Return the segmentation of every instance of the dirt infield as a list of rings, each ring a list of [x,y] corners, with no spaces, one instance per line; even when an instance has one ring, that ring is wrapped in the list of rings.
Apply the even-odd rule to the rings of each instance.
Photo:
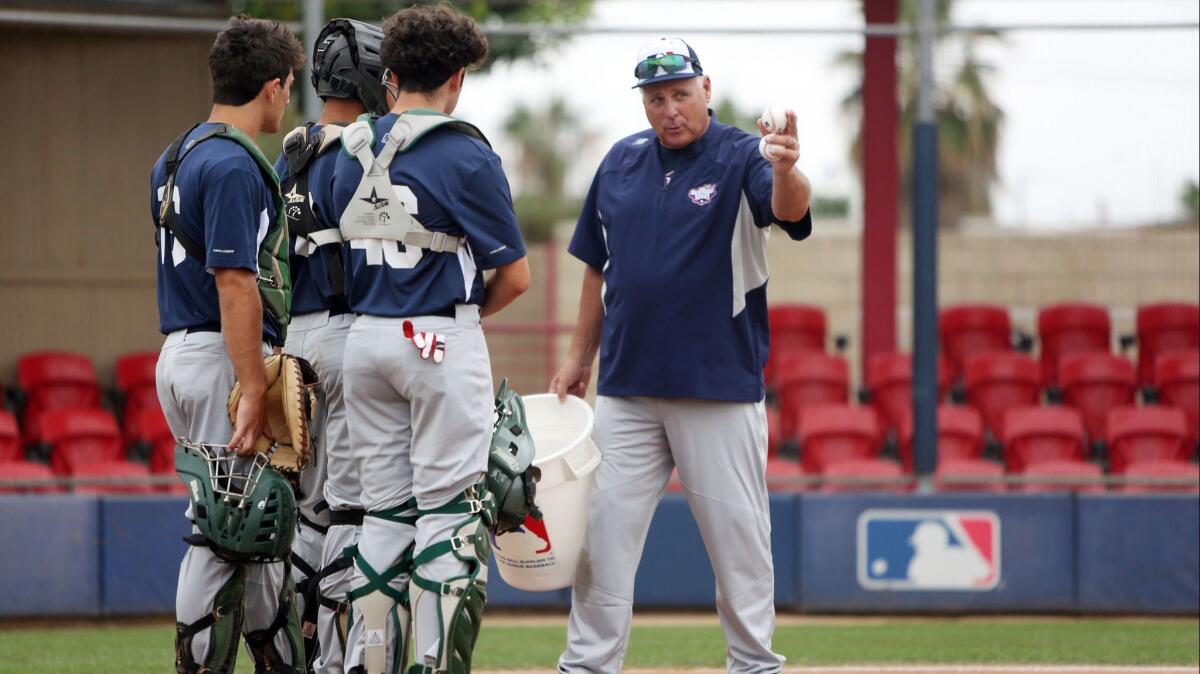
[[[897,667],[887,663],[869,666],[840,667],[789,667],[784,669],[784,674],[1197,674],[1200,668],[1190,667],[1115,667],[1085,664],[1014,664],[1008,667],[1001,664],[906,664]],[[626,669],[624,674],[725,674],[725,669]],[[541,672],[520,672],[520,670],[509,669],[490,672],[482,672],[478,674],[545,674]]]
[[[784,668],[784,674],[1198,674],[1200,668],[1155,666],[1138,667],[1128,666],[1048,665],[1014,665],[1010,666],[996,665],[906,665],[902,666],[884,665],[869,666],[794,667]],[[659,668],[624,670],[626,674],[725,674],[723,669],[675,669]],[[480,672],[479,674],[545,674],[539,671],[496,670]]]

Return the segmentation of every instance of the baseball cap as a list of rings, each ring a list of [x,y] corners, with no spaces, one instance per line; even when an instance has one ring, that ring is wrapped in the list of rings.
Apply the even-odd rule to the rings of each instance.
[[[634,88],[665,81],[690,78],[703,75],[703,71],[696,52],[683,39],[663,37],[648,43],[640,48],[635,67],[635,76],[638,80]]]

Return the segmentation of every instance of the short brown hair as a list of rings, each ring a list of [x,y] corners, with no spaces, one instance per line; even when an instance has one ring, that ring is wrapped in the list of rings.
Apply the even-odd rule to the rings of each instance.
[[[472,19],[443,4],[412,7],[399,11],[386,21],[383,29],[385,34],[381,46],[381,59],[384,65],[396,75],[402,91],[429,93],[442,85],[462,67],[475,67],[482,64],[488,53],[487,38]]]
[[[304,65],[303,47],[285,25],[276,21],[255,19],[240,15],[231,19],[227,25],[217,36],[210,50],[208,59],[213,85],[213,103],[232,105],[244,105],[256,97],[264,84],[277,78],[286,83],[288,74]]]

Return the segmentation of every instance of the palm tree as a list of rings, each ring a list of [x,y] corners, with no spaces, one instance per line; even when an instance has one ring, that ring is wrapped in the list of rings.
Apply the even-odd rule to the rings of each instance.
[[[507,118],[504,128],[509,137],[519,146],[517,170],[521,178],[521,192],[514,202],[520,224],[527,239],[531,241],[547,240],[558,221],[578,215],[579,201],[565,194],[565,181],[571,158],[594,140],[593,135],[580,127],[580,117],[569,108],[562,98],[554,98],[542,110],[534,110],[519,104]]]
[[[965,33],[955,35],[962,58],[949,82],[939,83],[935,100],[935,117],[939,131],[939,224],[943,227],[957,227],[964,216],[986,216],[991,214],[991,188],[998,182],[997,159],[1004,113],[988,93],[986,80],[995,68],[977,58],[976,47],[980,40],[999,38],[995,33]],[[912,157],[910,131],[916,119],[917,89],[919,82],[916,57],[918,48],[915,36],[910,35],[900,40],[898,88],[900,107],[898,137],[901,183],[900,221],[907,224],[911,216],[910,202]],[[844,111],[857,118],[861,116],[861,95],[862,52],[842,52],[834,59],[837,65],[856,69],[860,75],[854,89],[844,97],[841,105]],[[916,5],[915,0],[899,0],[901,22],[915,25]],[[952,0],[937,0],[936,19],[939,25],[948,24],[951,14]],[[852,162],[861,169],[861,124],[857,126],[851,149]]]

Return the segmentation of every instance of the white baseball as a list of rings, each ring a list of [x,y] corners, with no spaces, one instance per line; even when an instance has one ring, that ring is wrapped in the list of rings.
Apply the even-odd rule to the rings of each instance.
[[[787,108],[780,105],[770,105],[764,109],[761,118],[762,123],[768,133],[778,133],[783,131],[787,125]]]
[[[760,139],[758,148],[761,156],[768,161],[772,162],[780,159],[783,151],[781,146],[772,143],[768,143],[765,136]]]

